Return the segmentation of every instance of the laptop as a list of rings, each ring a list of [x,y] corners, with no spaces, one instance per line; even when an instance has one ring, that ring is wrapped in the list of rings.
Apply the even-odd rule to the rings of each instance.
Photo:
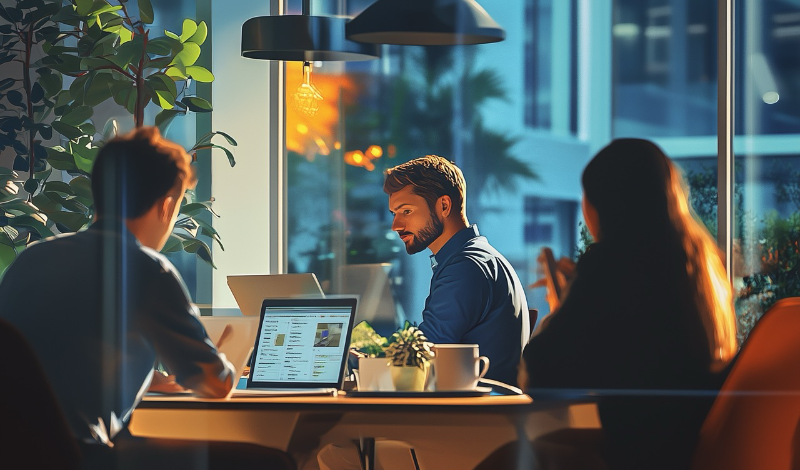
[[[273,395],[334,395],[342,386],[357,302],[355,298],[323,298],[317,299],[267,299],[263,301],[250,372],[245,390],[237,390],[232,396]]]
[[[339,266],[339,293],[345,295],[352,295],[358,297],[358,305],[356,315],[356,324],[362,321],[368,321],[374,329],[384,336],[390,336],[402,323],[396,303],[390,285],[389,275],[392,265],[388,263],[376,263],[372,264],[354,264]]]
[[[314,273],[298,273],[296,274],[249,275],[232,275],[227,277],[228,285],[243,315],[250,316],[257,316],[261,313],[262,301],[267,298],[312,297],[324,297],[324,294]]]

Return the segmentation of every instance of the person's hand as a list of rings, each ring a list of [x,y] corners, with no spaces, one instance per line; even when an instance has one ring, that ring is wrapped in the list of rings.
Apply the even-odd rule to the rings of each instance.
[[[168,375],[159,371],[154,371],[153,377],[149,389],[150,392],[163,393],[176,393],[185,391],[187,390],[176,382],[174,375]]]
[[[556,266],[558,274],[562,276],[565,283],[569,283],[575,275],[576,267],[576,263],[571,259],[567,257],[562,257],[556,262]]]
[[[552,273],[552,277],[546,274],[528,287],[533,288],[546,287],[545,298],[549,306],[551,313],[559,308],[561,300],[558,295],[557,291],[563,292],[575,274],[576,269],[576,265],[570,258],[562,257],[555,264],[555,272]],[[543,268],[547,269],[545,261],[541,254],[538,261]]]

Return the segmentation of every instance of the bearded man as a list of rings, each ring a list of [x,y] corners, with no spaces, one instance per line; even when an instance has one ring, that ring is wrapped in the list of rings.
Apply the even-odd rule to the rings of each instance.
[[[486,377],[509,384],[515,384],[521,353],[530,336],[530,328],[527,302],[521,282],[510,263],[480,234],[476,225],[470,225],[466,216],[466,183],[461,171],[455,164],[440,156],[428,155],[386,170],[383,189],[389,196],[389,209],[393,216],[392,230],[398,233],[410,255],[429,248],[433,272],[429,295],[425,302],[420,328],[433,343],[479,344],[480,353],[490,358],[490,366]]]

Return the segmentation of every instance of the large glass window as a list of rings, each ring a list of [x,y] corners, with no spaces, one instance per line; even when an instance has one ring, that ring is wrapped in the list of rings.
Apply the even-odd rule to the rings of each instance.
[[[737,308],[743,337],[760,316],[781,297],[800,296],[800,252],[797,247],[800,236],[800,46],[800,5],[796,2],[782,0],[746,1],[737,2],[736,53],[737,60],[735,69],[736,99],[736,176],[735,235],[734,270],[738,291]]]

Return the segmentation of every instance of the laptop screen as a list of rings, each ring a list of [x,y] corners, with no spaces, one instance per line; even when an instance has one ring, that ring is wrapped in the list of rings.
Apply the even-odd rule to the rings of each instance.
[[[355,314],[356,298],[335,298],[331,299],[267,299],[263,301],[259,329],[247,388],[314,387],[340,388],[349,347],[351,330]]]

